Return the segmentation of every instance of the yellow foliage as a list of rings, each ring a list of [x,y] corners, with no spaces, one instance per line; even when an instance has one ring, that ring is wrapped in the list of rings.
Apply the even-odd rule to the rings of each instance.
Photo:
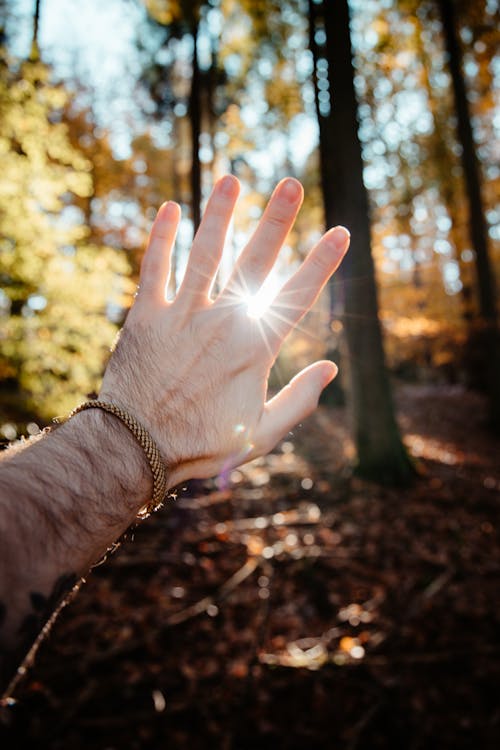
[[[202,0],[144,0],[147,11],[157,22],[166,26],[184,21],[190,25],[199,19],[200,7],[202,4]]]
[[[50,84],[50,70],[40,62],[26,62],[19,70],[4,68],[0,86],[0,151],[2,155],[2,170],[0,174],[0,261],[1,295],[9,302],[0,320],[0,378],[8,378],[12,399],[21,408],[46,418],[66,412],[98,384],[105,358],[116,333],[116,325],[105,316],[109,305],[119,306],[125,292],[121,280],[130,270],[123,254],[107,247],[92,244],[77,205],[78,199],[94,194],[89,160],[70,143],[66,122],[61,121],[60,109],[67,103],[68,95],[64,88]]]

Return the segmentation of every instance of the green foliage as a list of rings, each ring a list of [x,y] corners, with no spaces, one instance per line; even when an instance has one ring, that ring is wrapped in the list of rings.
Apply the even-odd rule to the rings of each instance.
[[[128,273],[128,266],[122,254],[105,246],[92,243],[78,201],[91,198],[94,190],[90,162],[70,141],[62,114],[69,95],[63,86],[52,84],[50,69],[40,61],[28,62],[18,65],[4,57],[2,62],[0,86],[0,149],[2,164],[0,179],[0,262],[1,344],[0,377],[12,408],[31,412],[45,418],[64,413],[88,392],[96,388],[106,354],[117,328],[106,316],[106,310],[120,303],[122,288],[119,276]]]

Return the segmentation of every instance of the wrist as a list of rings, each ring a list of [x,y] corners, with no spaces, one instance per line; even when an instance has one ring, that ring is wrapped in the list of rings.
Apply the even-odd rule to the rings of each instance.
[[[93,408],[76,414],[57,431],[79,451],[88,456],[91,469],[97,480],[102,479],[102,494],[100,498],[104,511],[107,507],[115,515],[123,515],[131,523],[139,511],[151,500],[153,489],[153,476],[144,450],[125,424],[117,417],[98,408]],[[111,488],[111,494],[106,488]]]
[[[146,516],[158,509],[162,505],[167,493],[168,485],[167,467],[158,446],[148,430],[129,411],[118,404],[101,398],[95,398],[81,404],[70,413],[69,418],[88,410],[98,410],[110,415],[126,427],[142,450],[147,460],[153,480],[152,495],[149,501],[140,511],[140,516]]]

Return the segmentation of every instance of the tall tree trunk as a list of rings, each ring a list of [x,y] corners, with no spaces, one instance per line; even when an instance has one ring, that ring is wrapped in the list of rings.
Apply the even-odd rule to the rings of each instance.
[[[196,232],[201,220],[201,165],[199,152],[200,146],[201,122],[201,80],[198,57],[198,43],[199,21],[195,21],[192,30],[193,45],[192,74],[191,86],[189,100],[189,114],[191,129],[192,158],[191,177],[192,209],[193,231]]]
[[[457,124],[457,136],[462,149],[461,157],[468,201],[470,237],[475,252],[479,297],[479,306],[485,370],[488,378],[488,388],[491,410],[491,421],[495,431],[500,432],[500,335],[498,329],[494,275],[489,256],[488,236],[481,191],[480,169],[475,148],[464,76],[462,70],[462,54],[457,34],[454,4],[453,0],[438,0],[456,106]]]
[[[321,115],[320,94],[318,75],[318,62],[320,58],[320,51],[315,37],[317,16],[317,7],[313,0],[309,0],[309,48],[313,58],[313,79],[315,99],[315,104],[319,133],[320,179],[321,183],[326,226],[330,226],[329,215],[328,187],[332,180],[331,169],[331,163],[328,156],[333,150],[333,144],[331,140],[331,130],[328,126],[328,118]],[[344,406],[346,402],[342,362],[346,353],[344,343],[339,332],[335,333],[331,331],[328,338],[326,356],[336,362],[341,367],[341,375],[333,380],[324,390],[321,396],[321,403],[338,406]],[[331,325],[337,317],[341,317],[343,306],[343,289],[338,284],[334,290],[333,283],[328,286],[329,304],[329,321]]]
[[[207,73],[206,98],[206,105],[207,129],[209,134],[212,156],[209,167],[213,185],[216,177],[215,171],[216,159],[216,136],[218,124],[215,101],[215,96],[217,89],[218,67],[219,39],[215,35],[211,34],[211,62],[210,67]]]
[[[320,150],[321,174],[327,225],[333,226],[339,223],[346,224],[352,232],[352,246],[340,270],[344,299],[343,319],[350,361],[351,399],[358,459],[357,472],[361,475],[384,483],[405,484],[411,479],[413,468],[402,443],[395,417],[389,380],[385,364],[381,329],[379,321],[374,266],[372,257],[368,197],[363,181],[363,167],[359,137],[350,34],[348,1],[344,0],[326,1],[315,7],[311,0],[310,11],[322,14],[326,39],[325,57],[327,61],[330,90],[330,111],[323,114],[318,110],[321,143]]]

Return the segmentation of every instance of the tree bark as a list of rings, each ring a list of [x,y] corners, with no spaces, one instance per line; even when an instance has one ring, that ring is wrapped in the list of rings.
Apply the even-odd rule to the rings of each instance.
[[[484,354],[484,365],[487,376],[487,385],[491,410],[490,417],[492,425],[496,432],[500,432],[500,339],[497,316],[494,273],[490,261],[488,242],[488,234],[481,191],[481,175],[474,142],[470,112],[462,66],[462,55],[456,28],[455,8],[453,0],[438,0],[445,43],[448,55],[448,61],[452,82],[456,108],[458,140],[462,148],[461,158],[468,202],[470,239],[475,252],[475,262],[477,275],[482,346]]]
[[[326,225],[329,226],[328,186],[332,182],[330,171],[331,164],[328,156],[333,150],[333,145],[330,141],[331,130],[328,126],[327,118],[321,116],[321,112],[319,96],[320,92],[318,81],[318,62],[320,58],[320,51],[315,38],[317,14],[317,7],[313,0],[309,0],[309,48],[313,58],[313,79],[315,99],[315,106],[319,132],[319,146],[320,176]],[[326,357],[335,361],[340,368],[340,376],[334,379],[323,391],[319,402],[333,406],[345,406],[346,398],[342,363],[345,355],[342,336],[337,333],[334,335],[330,334],[327,344]],[[334,320],[342,315],[343,302],[342,287],[337,285],[336,290],[331,283],[328,287],[329,303],[329,321],[331,325]]]
[[[350,361],[350,394],[357,451],[357,474],[383,483],[407,484],[413,473],[413,467],[403,446],[395,417],[390,385],[385,363],[381,328],[379,320],[374,266],[371,251],[370,216],[367,192],[363,180],[363,165],[359,138],[348,8],[347,0],[325,1],[315,7],[311,0],[310,13],[322,14],[327,44],[322,55],[327,60],[330,91],[330,112],[324,115],[318,110],[321,174],[326,220],[329,227],[341,223],[348,226],[352,234],[351,248],[334,283],[336,289],[340,277],[343,300],[343,321]],[[314,27],[310,36],[314,45]]]
[[[201,219],[201,164],[199,152],[200,146],[201,122],[201,81],[198,57],[198,40],[199,22],[197,21],[193,26],[192,31],[193,47],[192,70],[192,76],[189,100],[189,115],[191,127],[192,160],[191,175],[192,211],[193,229],[194,233],[198,229]]]

